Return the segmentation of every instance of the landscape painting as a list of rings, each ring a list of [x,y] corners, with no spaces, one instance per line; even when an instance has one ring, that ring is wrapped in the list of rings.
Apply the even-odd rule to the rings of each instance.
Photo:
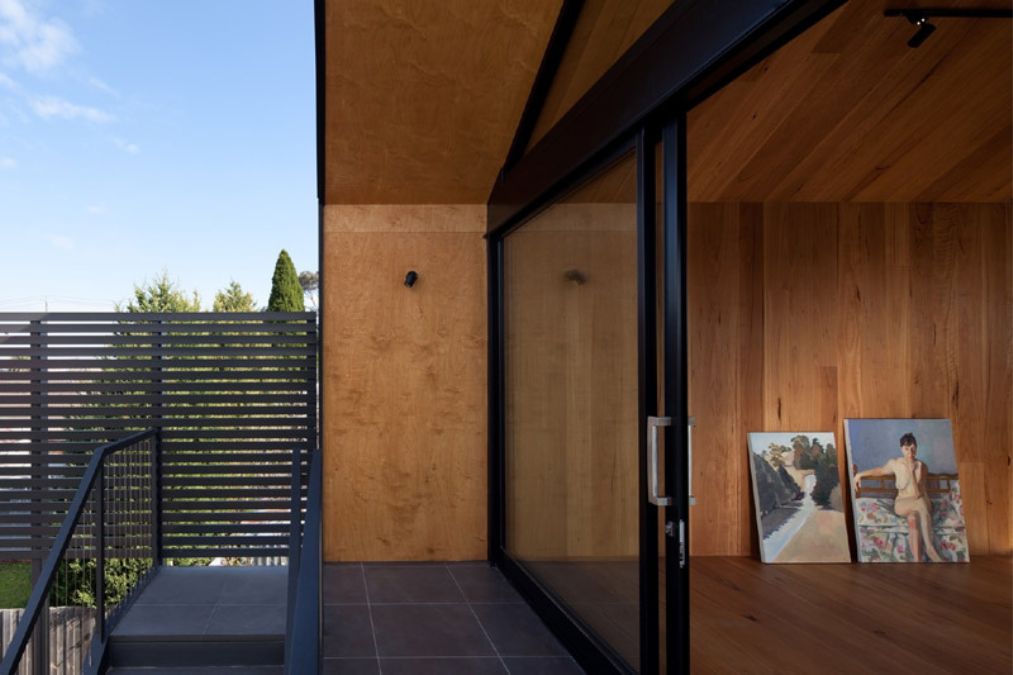
[[[858,553],[860,562],[968,562],[969,558],[966,530],[950,421],[945,419],[846,419],[845,428]]]
[[[851,562],[835,440],[832,432],[765,432],[749,434],[749,456],[760,543],[761,560],[766,563],[796,563]]]

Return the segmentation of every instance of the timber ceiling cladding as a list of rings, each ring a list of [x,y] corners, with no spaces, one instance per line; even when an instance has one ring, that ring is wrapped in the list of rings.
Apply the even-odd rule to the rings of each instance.
[[[937,30],[917,50],[906,46],[914,28],[903,17],[883,17],[883,8],[911,6],[915,3],[853,0],[749,71],[693,111],[689,119],[689,200],[695,202],[745,201],[990,202],[1009,200],[1013,194],[1011,170],[1011,111],[1013,107],[1013,59],[1010,20],[937,18]],[[1008,3],[978,0],[922,4],[963,7],[1009,7]]]
[[[93,451],[100,445],[150,427],[161,429],[162,544],[164,557],[287,555],[291,509],[293,462],[299,452],[301,471],[306,474],[307,454],[316,444],[316,319],[313,313],[53,314],[0,314],[0,560],[45,557]]]
[[[447,0],[440,2],[393,0],[327,0],[326,5],[325,204],[485,203],[506,154],[562,2],[558,0]]]

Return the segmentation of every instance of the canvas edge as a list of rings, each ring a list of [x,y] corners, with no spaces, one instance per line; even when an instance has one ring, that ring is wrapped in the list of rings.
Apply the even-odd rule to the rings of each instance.
[[[746,449],[749,468],[750,478],[758,538],[758,546],[760,554],[761,562],[765,564],[772,564],[772,560],[768,562],[762,527],[762,518],[758,496],[758,491],[755,472],[753,465],[753,436],[764,432],[747,432],[747,440]]]

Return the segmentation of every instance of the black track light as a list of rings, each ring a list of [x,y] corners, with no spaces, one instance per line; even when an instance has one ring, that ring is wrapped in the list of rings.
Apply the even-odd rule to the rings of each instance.
[[[907,44],[912,48],[917,48],[936,30],[936,26],[928,21],[928,17],[921,15],[915,15],[913,14],[908,16],[908,19],[917,29],[915,33],[909,40]]]

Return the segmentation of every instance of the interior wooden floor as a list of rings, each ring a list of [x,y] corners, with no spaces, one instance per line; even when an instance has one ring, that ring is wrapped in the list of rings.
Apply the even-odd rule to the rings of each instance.
[[[1013,573],[1013,559],[1006,557],[975,557],[970,564],[765,565],[751,558],[702,557],[691,560],[691,656],[693,673],[1013,673]]]

